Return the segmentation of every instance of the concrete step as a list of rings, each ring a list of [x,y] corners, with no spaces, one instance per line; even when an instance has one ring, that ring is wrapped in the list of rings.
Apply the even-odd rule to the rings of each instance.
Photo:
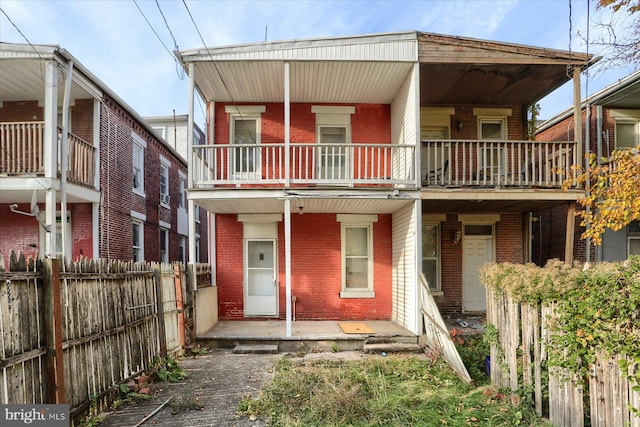
[[[421,346],[416,343],[400,343],[391,342],[387,343],[380,343],[364,344],[362,351],[367,354],[395,353],[422,353],[423,351]]]
[[[236,345],[233,350],[234,354],[278,354],[278,345],[270,344],[253,344],[251,345]]]
[[[414,336],[370,336],[363,342],[366,344],[371,344],[394,343],[418,344],[418,337]]]

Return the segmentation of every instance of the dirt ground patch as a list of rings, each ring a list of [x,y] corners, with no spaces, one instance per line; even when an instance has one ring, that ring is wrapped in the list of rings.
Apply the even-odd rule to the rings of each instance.
[[[186,358],[179,361],[180,367],[189,374],[187,378],[177,383],[159,382],[152,383],[150,393],[154,398],[147,400],[141,400],[133,404],[120,407],[109,415],[101,426],[135,426],[170,398],[173,399],[141,426],[265,426],[264,422],[241,417],[237,414],[236,409],[241,398],[248,395],[255,396],[265,382],[272,378],[274,364],[283,355],[234,354],[230,351],[216,350],[208,354],[192,358]],[[194,401],[203,406],[201,410],[188,409]],[[172,415],[172,411],[182,410],[183,411]]]

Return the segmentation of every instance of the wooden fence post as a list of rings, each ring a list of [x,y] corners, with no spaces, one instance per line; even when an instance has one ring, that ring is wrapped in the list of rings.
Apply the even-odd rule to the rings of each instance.
[[[184,308],[184,304],[182,286],[182,264],[176,263],[174,266],[174,281],[176,301],[176,307],[178,314],[178,328],[179,340],[180,346],[184,349],[186,344],[185,339],[185,327]]]
[[[165,320],[163,290],[162,276],[161,272],[162,264],[155,264],[154,269],[155,275],[154,273],[156,288],[157,314],[158,318],[158,328],[160,351],[162,357],[166,359],[167,357],[167,344],[165,322]]]
[[[46,402],[53,404],[60,404],[65,402],[64,370],[62,342],[62,330],[61,326],[62,316],[61,309],[60,276],[59,263],[57,259],[45,259],[43,263],[44,283],[44,303],[45,311],[44,322],[46,349],[47,350],[45,359],[46,371],[45,383],[46,397]]]

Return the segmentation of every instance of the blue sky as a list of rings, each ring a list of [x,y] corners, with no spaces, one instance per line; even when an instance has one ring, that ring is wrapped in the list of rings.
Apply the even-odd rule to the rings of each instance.
[[[525,0],[321,1],[241,1],[185,0],[207,45],[211,47],[265,41],[265,28],[268,41],[413,30],[463,36],[566,50],[586,51],[587,13],[590,4],[590,39],[595,39],[598,29],[592,22],[607,18],[607,12],[595,10],[595,0]],[[173,51],[175,42],[181,50],[203,47],[182,0],[136,0],[100,0],[70,1],[0,0],[0,7],[32,44],[57,44],[67,50],[142,116],[181,114],[187,113],[188,83],[163,45]],[[570,83],[542,101],[542,118],[549,118],[572,104],[572,89]],[[633,72],[633,68],[618,68],[605,71],[592,70],[588,76],[588,95]],[[4,14],[0,14],[0,42],[27,43]],[[139,10],[138,5],[157,33],[157,37]],[[589,46],[589,53],[600,53],[593,46]],[[170,32],[158,8],[166,18]]]

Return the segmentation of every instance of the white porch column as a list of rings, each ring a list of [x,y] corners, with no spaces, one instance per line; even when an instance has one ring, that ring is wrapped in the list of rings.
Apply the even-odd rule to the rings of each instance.
[[[188,124],[187,133],[187,159],[188,167],[187,190],[187,196],[190,190],[193,186],[193,156],[194,122],[194,93],[195,89],[194,76],[194,64],[190,62],[189,67]],[[196,251],[195,228],[195,202],[188,196],[188,242],[189,252],[188,261],[191,265],[196,263]],[[195,290],[195,282],[194,287]]]
[[[285,270],[286,290],[285,294],[286,302],[286,337],[292,337],[292,304],[291,300],[292,296],[291,284],[291,201],[288,197],[284,202],[285,203],[284,222],[285,246]]]
[[[62,112],[62,131],[60,141],[60,172],[61,212],[61,219],[62,223],[61,232],[61,244],[63,257],[70,259],[72,254],[67,252],[67,243],[69,240],[66,223],[67,213],[67,206],[66,187],[68,167],[68,152],[69,117],[70,99],[70,92],[72,83],[73,67],[73,61],[69,61],[67,65],[64,93]]]
[[[45,85],[44,118],[44,135],[43,152],[44,172],[46,180],[51,183],[46,190],[45,203],[45,218],[46,232],[44,253],[45,257],[56,258],[56,221],[57,205],[56,188],[58,164],[57,121],[57,85],[58,75],[57,64],[52,61],[46,62]]]
[[[284,155],[285,163],[285,188],[290,187],[290,63],[285,61],[284,66],[284,147],[285,151]]]

